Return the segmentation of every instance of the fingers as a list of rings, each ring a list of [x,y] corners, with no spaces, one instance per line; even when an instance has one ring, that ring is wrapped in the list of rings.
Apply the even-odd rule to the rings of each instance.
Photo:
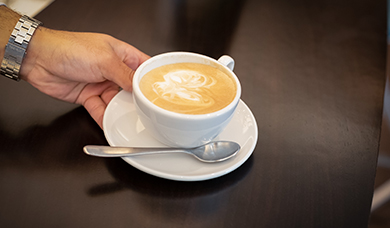
[[[115,52],[119,55],[117,56],[122,56],[122,60],[126,65],[134,70],[138,68],[143,62],[150,58],[150,56],[149,56],[144,53],[140,51],[136,48],[126,43],[124,43],[124,47],[118,51]]]
[[[95,84],[87,84],[81,93],[76,103],[82,104],[99,126],[103,129],[103,121],[104,113],[108,104],[111,100],[119,91],[118,86],[113,83],[109,81],[104,81],[106,82]]]
[[[132,79],[135,72],[135,71],[130,68],[124,63],[118,59],[114,58],[111,59],[111,60],[104,65],[106,67],[101,69],[101,71],[104,77],[108,80],[112,81],[122,88],[127,91],[131,91],[132,89]]]
[[[115,53],[122,59],[120,60],[126,64],[126,65],[134,70],[145,61],[151,57],[149,56],[133,46],[127,43],[117,39],[110,37],[111,38],[109,41],[110,44]]]
[[[110,67],[106,69],[105,74],[106,78],[113,81],[125,90],[130,92],[132,89],[132,79],[136,69],[145,61],[150,57],[144,53],[140,51],[134,47],[126,43],[111,37],[110,38],[109,42],[114,52],[119,58],[111,58],[111,62]]]
[[[90,97],[84,104],[85,109],[88,111],[91,116],[100,127],[101,128],[103,129],[103,120],[104,114],[106,107],[107,106],[99,96],[92,96],[94,97]]]

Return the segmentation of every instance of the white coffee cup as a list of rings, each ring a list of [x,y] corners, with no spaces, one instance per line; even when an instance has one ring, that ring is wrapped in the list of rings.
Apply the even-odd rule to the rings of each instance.
[[[202,145],[211,141],[224,129],[231,119],[240,100],[241,92],[241,86],[237,76],[233,73],[234,61],[231,57],[225,55],[216,60],[212,58],[199,54],[187,52],[171,52],[154,56],[139,66],[134,75],[133,80],[133,97],[136,110],[141,122],[149,133],[157,140],[169,146],[178,147],[184,147],[188,148]],[[232,102],[222,109],[208,114],[183,114],[169,111],[157,106],[147,99],[141,91],[139,84],[142,77],[148,72],[156,68],[164,65],[183,62],[188,62],[206,64],[217,68],[232,78],[236,85],[236,93]]]

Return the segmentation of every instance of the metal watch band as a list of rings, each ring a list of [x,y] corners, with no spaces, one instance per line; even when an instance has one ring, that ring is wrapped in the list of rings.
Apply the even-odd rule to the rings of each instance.
[[[22,61],[26,53],[26,50],[31,38],[38,26],[42,24],[41,22],[35,19],[29,17],[24,14],[19,20],[16,25],[12,33],[6,46],[3,60],[1,64],[0,74],[14,80],[19,81],[19,73]]]

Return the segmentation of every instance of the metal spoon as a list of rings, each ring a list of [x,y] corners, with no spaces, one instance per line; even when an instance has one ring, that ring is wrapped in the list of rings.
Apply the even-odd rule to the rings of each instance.
[[[174,153],[184,153],[192,155],[198,159],[203,162],[220,162],[228,159],[236,155],[240,149],[240,145],[234,142],[228,141],[214,141],[199,147],[191,148],[143,148],[121,147],[100,146],[92,145],[88,145],[83,148],[84,152],[89,155],[103,157],[112,157],[133,156],[153,154]]]

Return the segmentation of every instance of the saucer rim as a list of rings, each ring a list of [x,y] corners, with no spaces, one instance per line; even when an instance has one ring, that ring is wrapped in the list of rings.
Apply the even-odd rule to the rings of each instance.
[[[248,147],[245,152],[245,156],[227,168],[214,172],[205,174],[195,175],[184,175],[176,174],[172,173],[162,172],[153,168],[137,162],[131,157],[121,157],[124,161],[136,168],[142,171],[151,175],[166,179],[180,181],[200,181],[212,179],[225,175],[233,171],[242,165],[250,157],[254,150],[257,143],[258,137],[258,132],[257,123],[255,118],[252,112],[242,99],[240,99],[239,104],[243,105],[242,110],[247,111],[254,125],[252,127],[254,131],[251,136],[252,141],[246,141],[242,147],[241,151],[246,147]],[[129,92],[122,90],[111,100],[106,109],[104,114],[103,121],[103,129],[105,137],[110,146],[119,146],[114,144],[110,138],[112,138],[109,133],[107,129],[109,129],[107,125],[108,119],[114,103],[120,103],[116,99],[121,96],[122,93],[126,93],[132,98],[133,94]],[[133,100],[129,101],[129,105],[134,106]],[[228,127],[230,123],[226,126]],[[232,117],[235,118],[235,116]]]

